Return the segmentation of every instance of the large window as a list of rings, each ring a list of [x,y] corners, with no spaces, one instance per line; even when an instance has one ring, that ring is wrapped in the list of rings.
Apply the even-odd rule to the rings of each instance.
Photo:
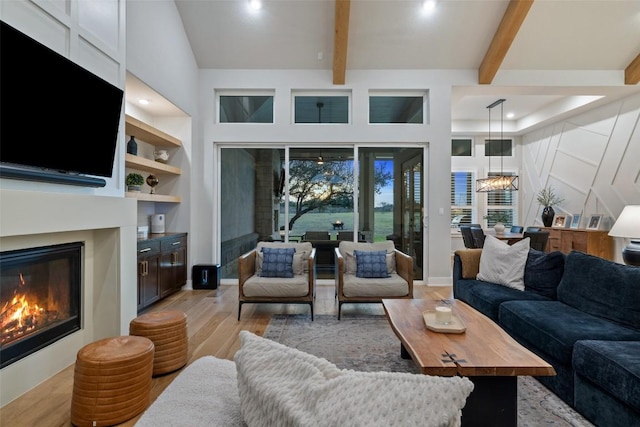
[[[492,191],[485,193],[487,196],[487,212],[486,210],[487,227],[493,227],[498,222],[502,222],[504,225],[509,226],[514,225],[515,220],[517,217],[516,206],[517,208],[517,191],[508,191],[502,190],[500,191]],[[502,172],[503,175],[511,176],[516,174],[509,172]],[[493,173],[489,173],[489,176],[501,175],[497,172]]]
[[[473,172],[463,171],[455,171],[451,173],[451,229],[458,229],[461,224],[469,224],[474,223],[475,197],[474,185],[475,181]]]

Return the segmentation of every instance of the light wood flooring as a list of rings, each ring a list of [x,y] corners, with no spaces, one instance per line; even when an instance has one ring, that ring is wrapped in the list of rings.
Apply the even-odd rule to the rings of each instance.
[[[224,285],[215,290],[193,290],[181,291],[172,295],[149,308],[143,313],[165,310],[181,310],[187,314],[187,326],[189,338],[189,363],[203,356],[210,355],[231,360],[240,346],[238,335],[240,330],[248,330],[259,335],[263,335],[272,315],[277,314],[309,314],[309,305],[279,304],[243,304],[241,320],[237,320],[238,309],[237,286],[231,285]],[[74,366],[72,365],[62,371],[4,407],[0,409],[0,426],[4,427],[39,426],[37,427],[71,426],[70,413]],[[330,285],[318,285],[316,293],[316,301],[314,305],[314,314],[337,314],[337,303],[334,297],[334,287]],[[414,286],[414,298],[451,298],[451,286]],[[342,315],[345,319],[351,313],[385,314],[381,304],[343,304]],[[152,402],[182,370],[153,378],[151,397]],[[133,427],[139,416],[119,425]]]

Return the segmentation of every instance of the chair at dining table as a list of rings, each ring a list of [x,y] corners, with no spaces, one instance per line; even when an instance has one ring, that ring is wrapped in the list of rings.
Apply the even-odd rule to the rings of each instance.
[[[459,227],[463,240],[464,246],[468,249],[472,249],[476,248],[473,236],[471,233],[470,226],[468,225],[460,225]]]
[[[549,231],[539,230],[541,231],[525,231],[523,237],[525,238],[530,237],[530,248],[545,252],[549,236]]]
[[[471,233],[473,237],[475,247],[478,248],[482,248],[484,244],[485,238],[486,237],[484,232],[482,228],[478,226],[479,227],[470,227]]]

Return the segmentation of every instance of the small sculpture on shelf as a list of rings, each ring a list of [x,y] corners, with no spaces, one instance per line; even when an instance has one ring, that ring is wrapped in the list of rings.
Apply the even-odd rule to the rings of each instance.
[[[159,184],[159,180],[155,175],[151,174],[146,178],[146,183],[151,187],[150,192],[150,194],[154,194],[155,192],[155,187]]]
[[[169,156],[167,150],[158,150],[154,151],[154,157],[155,161],[162,163],[167,163]]]

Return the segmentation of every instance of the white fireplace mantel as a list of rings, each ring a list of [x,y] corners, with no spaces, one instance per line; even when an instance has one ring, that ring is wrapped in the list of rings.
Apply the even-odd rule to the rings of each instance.
[[[0,370],[0,408],[47,379],[74,363],[77,352],[82,346],[99,339],[111,336],[128,334],[129,323],[137,314],[136,234],[137,218],[137,205],[135,199],[116,197],[0,189],[0,251],[4,251],[79,241],[84,241],[82,303],[82,329]]]

